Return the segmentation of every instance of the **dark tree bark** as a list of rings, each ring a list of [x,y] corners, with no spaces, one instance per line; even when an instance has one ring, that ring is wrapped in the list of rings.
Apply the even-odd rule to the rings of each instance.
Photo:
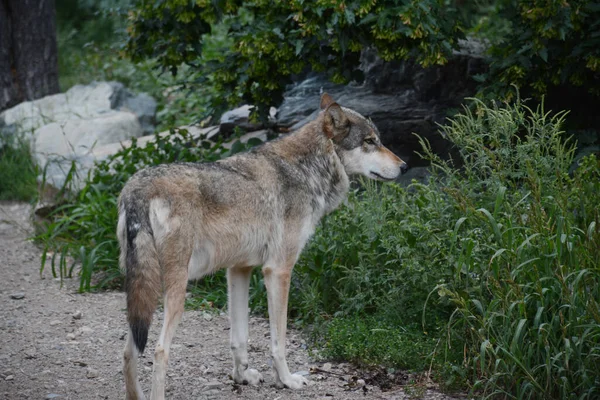
[[[56,25],[55,0],[0,0],[0,111],[26,100],[33,100],[59,91],[58,76],[58,59],[56,37]]]

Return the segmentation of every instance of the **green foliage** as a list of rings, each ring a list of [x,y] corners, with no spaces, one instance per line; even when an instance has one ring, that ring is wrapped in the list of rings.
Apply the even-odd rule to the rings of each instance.
[[[444,194],[432,186],[416,184],[408,190],[397,185],[379,185],[372,181],[363,181],[364,190],[357,190],[350,194],[348,206],[325,218],[297,265],[298,276],[293,282],[292,300],[301,306],[300,315],[310,321],[319,316],[327,318],[332,317],[380,314],[388,314],[405,325],[420,329],[422,307],[432,287],[441,282],[448,282],[453,273],[447,268],[446,260],[450,257],[452,239],[443,234],[453,225],[453,215]],[[449,315],[448,310],[440,309],[428,316],[428,322],[434,327],[439,319],[446,319]]]
[[[397,323],[388,321],[384,318],[372,317],[342,317],[332,320],[322,331],[324,335],[321,355],[329,359],[350,361],[359,365],[381,365],[398,369],[421,372],[427,370],[432,363],[431,359],[439,342],[437,338],[429,337],[416,330],[408,330]]]
[[[600,4],[592,0],[577,0],[573,1],[555,0],[500,0],[493,19],[507,22],[508,27],[497,42],[493,44],[490,53],[492,58],[490,76],[486,86],[497,93],[504,92],[509,96],[507,92],[511,84],[530,89],[539,96],[553,86],[565,85],[584,86],[593,94],[600,95],[597,83],[600,69]]]
[[[424,66],[444,64],[465,34],[488,43],[490,72],[476,77],[482,84],[482,93],[514,100],[513,84],[539,96],[552,87],[563,85],[586,86],[589,91],[598,95],[598,71],[600,67],[600,6],[592,0],[565,1],[561,0],[489,0],[467,1],[427,0],[335,0],[274,2],[259,0],[244,2],[230,0],[200,1],[160,0],[152,2],[138,1],[130,17],[129,37],[126,49],[134,60],[153,59],[163,69],[176,73],[183,64],[189,65],[194,74],[183,78],[186,82],[215,87],[209,112],[217,112],[227,106],[244,102],[257,105],[259,116],[266,116],[269,106],[279,104],[286,84],[290,83],[292,76],[308,69],[325,72],[335,83],[362,79],[359,63],[360,51],[371,46],[385,60],[415,59]],[[206,42],[218,29],[228,40],[223,42],[218,56],[206,56]]]
[[[300,1],[278,2],[259,0],[247,2],[224,0],[214,2],[196,1],[161,0],[152,2],[138,2],[131,19],[127,50],[134,60],[154,58],[163,69],[176,73],[182,63],[188,64],[198,71],[205,82],[213,85],[219,96],[212,99],[215,110],[243,101],[256,105],[259,115],[266,116],[270,106],[281,102],[284,87],[290,80],[291,75],[302,72],[306,68],[326,72],[337,83],[363,78],[359,67],[360,51],[366,46],[374,46],[385,60],[401,59],[413,56],[423,65],[442,64],[446,61],[461,34],[455,7],[448,2],[439,0],[366,1],[362,0],[346,1],[334,0],[311,2]],[[211,35],[217,23],[226,30],[226,36],[233,39],[225,44],[219,57],[203,57],[205,38]]]
[[[37,181],[38,169],[32,158],[29,144],[25,139],[4,135],[9,141],[0,142],[0,200],[12,200],[31,201],[37,196]]]

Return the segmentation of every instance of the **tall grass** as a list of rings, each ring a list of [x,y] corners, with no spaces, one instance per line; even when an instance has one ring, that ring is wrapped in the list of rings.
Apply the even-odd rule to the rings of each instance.
[[[455,226],[457,262],[454,267],[456,276],[452,283],[438,286],[437,291],[455,306],[447,331],[464,339],[464,365],[468,368],[473,389],[487,398],[550,399],[591,399],[600,397],[600,234],[599,230],[600,162],[594,157],[585,159],[571,177],[567,172],[573,160],[574,144],[565,138],[560,129],[565,114],[551,116],[540,108],[534,111],[522,106],[488,108],[479,102],[475,110],[458,117],[443,131],[458,146],[465,163],[459,173],[447,163],[437,160],[435,164],[444,175],[448,193],[463,215]]]
[[[5,139],[4,143],[0,143],[0,200],[9,200],[32,201],[37,197],[37,181],[38,169],[32,157],[29,142],[21,138],[14,136],[5,135]]]

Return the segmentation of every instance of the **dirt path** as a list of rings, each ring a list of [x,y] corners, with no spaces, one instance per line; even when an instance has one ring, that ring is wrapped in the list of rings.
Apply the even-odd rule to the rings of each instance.
[[[126,331],[123,293],[76,294],[76,282],[68,282],[60,289],[60,282],[52,278],[49,269],[39,276],[39,249],[25,239],[31,233],[28,205],[0,202],[0,399],[124,399],[121,359]],[[253,317],[250,324],[250,364],[263,373],[266,382],[257,387],[235,386],[230,378],[229,324],[226,315],[212,315],[197,311],[186,311],[174,341],[167,378],[167,399],[309,399],[400,399],[409,398],[399,386],[383,393],[379,387],[367,384],[365,389],[349,390],[347,382],[356,372],[347,364],[324,365],[311,360],[299,332],[288,333],[288,361],[292,371],[309,371],[314,367],[331,370],[310,375],[311,385],[302,391],[280,390],[273,386],[274,378],[270,368],[268,325],[267,320]],[[139,364],[142,386],[148,392],[152,361],[152,350],[159,331],[158,323],[154,323],[150,333],[149,346]],[[451,399],[432,390],[424,392],[425,399]],[[163,319],[158,310],[154,321]]]

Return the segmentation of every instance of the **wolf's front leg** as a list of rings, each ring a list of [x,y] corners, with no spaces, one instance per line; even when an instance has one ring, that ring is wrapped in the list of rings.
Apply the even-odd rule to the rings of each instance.
[[[292,265],[288,267],[279,267],[266,264],[263,268],[264,281],[267,289],[269,318],[270,322],[270,332],[272,348],[272,353],[274,368],[276,372],[276,387],[287,387],[293,389],[300,389],[309,382],[303,376],[291,374],[288,367],[285,356],[286,335],[288,295],[289,293]]]
[[[248,368],[248,356],[247,352],[248,332],[248,304],[249,286],[252,268],[230,268],[227,272],[228,283],[229,307],[229,313],[231,325],[231,346],[234,364],[232,375],[235,382],[241,384],[248,384],[255,385],[263,381],[262,375],[257,370]]]

